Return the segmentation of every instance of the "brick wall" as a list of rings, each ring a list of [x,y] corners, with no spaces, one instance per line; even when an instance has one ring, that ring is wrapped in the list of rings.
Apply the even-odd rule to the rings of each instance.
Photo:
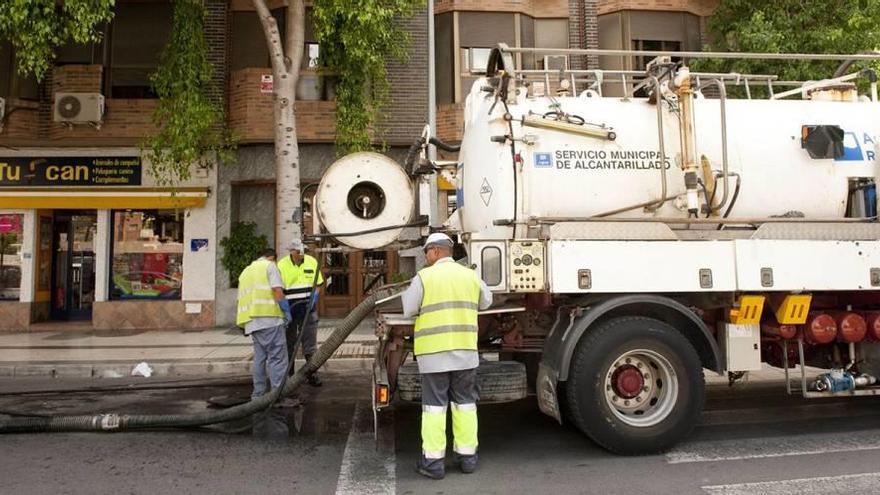
[[[225,106],[226,102],[225,88],[227,87],[229,47],[228,34],[231,26],[231,17],[229,13],[229,4],[227,0],[206,0],[205,5],[207,15],[205,21],[205,36],[208,46],[208,59],[214,67],[213,84],[207,91],[208,96],[213,100]]]
[[[533,17],[553,17],[558,18],[567,17],[568,13],[567,0],[435,0],[435,14],[453,11],[513,12],[528,14]]]
[[[569,32],[569,44],[570,48],[591,49],[599,48],[598,33],[598,0],[569,0],[568,4]],[[580,70],[599,67],[598,56],[571,56],[570,61],[571,68]]]
[[[101,93],[103,68],[101,65],[63,65],[55,68],[52,81],[53,92],[82,92]]]
[[[420,10],[410,18],[401,20],[403,27],[410,35],[409,59],[405,61],[389,60],[387,64],[388,79],[391,85],[390,100],[384,111],[385,118],[379,125],[381,138],[390,145],[409,145],[421,135],[422,129],[427,122],[428,105],[427,52],[427,15],[425,10]]]
[[[438,105],[437,114],[437,135],[441,140],[449,142],[461,142],[464,130],[464,122],[463,117],[464,103],[454,103],[452,104],[446,104]]]
[[[250,68],[231,72],[230,76],[228,121],[231,129],[242,144],[274,141],[274,132],[273,98],[272,94],[260,92],[261,75],[272,73],[270,68]],[[335,102],[329,101],[296,101],[297,129],[299,142],[332,142],[335,138]]]
[[[598,11],[599,15],[610,13],[622,10],[651,10],[678,11],[689,12],[702,17],[709,16],[713,13],[718,4],[718,0],[604,0],[600,3]]]
[[[10,140],[35,140],[39,138],[39,104],[33,101],[29,101],[12,98],[6,101],[6,108],[7,116],[0,134],[0,143]]]
[[[87,125],[70,126],[54,122],[51,112],[48,116],[48,137],[56,145],[77,145],[126,144],[133,145],[138,144],[146,137],[155,132],[157,128],[152,121],[152,115],[158,103],[156,99],[115,99],[107,98],[105,102],[105,115],[100,129]],[[101,65],[66,65],[54,68],[51,85],[53,94],[49,101],[54,102],[54,93],[63,92],[82,92],[101,93],[102,69]]]

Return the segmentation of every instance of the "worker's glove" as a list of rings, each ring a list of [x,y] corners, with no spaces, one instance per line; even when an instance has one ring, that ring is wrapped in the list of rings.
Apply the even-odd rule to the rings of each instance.
[[[281,299],[278,303],[281,310],[284,315],[284,323],[287,324],[292,321],[292,317],[290,305],[289,301],[286,299]]]

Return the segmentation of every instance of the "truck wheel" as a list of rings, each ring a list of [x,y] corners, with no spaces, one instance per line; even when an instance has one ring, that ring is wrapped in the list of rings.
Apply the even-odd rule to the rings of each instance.
[[[705,398],[704,381],[701,362],[694,348],[684,336],[667,323],[647,317],[621,317],[604,322],[584,335],[576,347],[566,388],[570,418],[576,426],[602,447],[617,454],[634,455],[657,453],[668,449],[689,433],[699,419]]]

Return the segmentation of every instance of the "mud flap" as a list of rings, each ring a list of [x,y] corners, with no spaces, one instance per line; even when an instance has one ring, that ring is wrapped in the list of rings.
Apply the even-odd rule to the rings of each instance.
[[[562,425],[561,415],[557,393],[557,382],[558,374],[553,370],[541,363],[538,370],[536,382],[536,389],[539,408],[543,413],[554,418]]]

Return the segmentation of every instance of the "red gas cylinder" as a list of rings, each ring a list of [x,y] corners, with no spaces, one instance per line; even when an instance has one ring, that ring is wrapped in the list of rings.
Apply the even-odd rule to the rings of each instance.
[[[797,333],[797,327],[794,325],[779,324],[775,322],[769,323],[761,323],[761,332],[765,335],[779,338],[785,340],[787,340],[795,338]]]
[[[880,312],[866,312],[867,337],[869,340],[876,341],[880,341]]]
[[[811,313],[808,318],[806,323],[803,327],[803,332],[805,341],[811,344],[827,344],[833,342],[837,335],[837,325],[833,317],[826,313]]]
[[[863,340],[867,333],[867,324],[864,318],[860,314],[849,312],[842,312],[835,315],[835,319],[838,329],[838,339],[843,342],[850,343],[859,342]]]

